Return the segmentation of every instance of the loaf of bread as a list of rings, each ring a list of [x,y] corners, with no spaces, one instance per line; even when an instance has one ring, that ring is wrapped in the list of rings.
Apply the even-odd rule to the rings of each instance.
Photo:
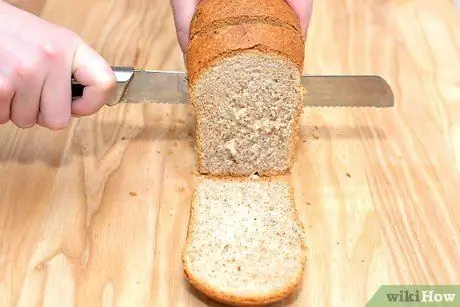
[[[298,137],[300,115],[302,111],[302,94],[301,79],[304,57],[304,41],[297,16],[284,0],[267,0],[261,1],[239,0],[201,0],[191,23],[190,40],[186,59],[189,82],[189,91],[190,101],[195,111],[197,121],[196,134],[196,146],[198,169],[200,173],[216,176],[278,175],[287,172],[293,164]]]
[[[183,249],[182,259],[185,274],[191,284],[201,292],[217,301],[233,305],[258,305],[272,303],[288,296],[300,286],[306,260],[306,247],[304,243],[304,229],[298,217],[294,203],[292,190],[288,184],[281,181],[270,180],[212,179],[207,178],[201,181],[193,193],[191,210],[186,242]]]

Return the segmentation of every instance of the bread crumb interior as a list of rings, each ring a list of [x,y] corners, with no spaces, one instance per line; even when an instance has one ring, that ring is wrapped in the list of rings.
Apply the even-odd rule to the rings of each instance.
[[[300,80],[300,74],[295,65],[281,56],[254,51],[248,51],[235,54],[224,59],[202,74],[195,84],[193,98],[201,124],[201,152],[203,164],[202,173],[245,175],[269,172],[282,172],[287,169],[290,158],[294,125],[301,99]]]
[[[288,184],[281,182],[257,182],[217,181],[208,179],[203,181],[197,188],[193,214],[194,218],[193,229],[184,260],[186,265],[196,279],[219,292],[240,297],[258,295],[270,295],[294,285],[302,273],[304,230],[295,218],[294,205],[289,193]]]

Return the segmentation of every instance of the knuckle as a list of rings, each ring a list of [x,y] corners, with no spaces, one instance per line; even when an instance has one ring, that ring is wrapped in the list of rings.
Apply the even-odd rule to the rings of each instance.
[[[13,117],[11,120],[17,127],[25,129],[34,127],[36,123],[36,122],[29,121],[21,119],[18,119]]]
[[[66,46],[63,42],[57,41],[54,41],[50,42],[45,42],[44,44],[40,45],[39,52],[39,56],[41,60],[51,62],[62,59],[65,57],[66,52],[68,49],[67,44]]]
[[[42,113],[42,114],[39,118],[38,123],[42,126],[54,131],[66,129],[69,124],[70,120],[70,113],[68,114],[61,112],[59,114],[55,113],[56,114],[46,114]]]
[[[0,99],[0,124],[4,124],[8,122],[10,119],[10,117],[9,106],[5,105],[2,106],[2,103]]]
[[[31,128],[35,126],[37,122],[37,118],[33,116],[30,114],[26,114],[20,113],[13,109],[10,115],[10,119],[17,127],[22,128]]]
[[[18,76],[21,80],[28,81],[34,79],[38,72],[37,63],[38,62],[34,60],[30,60],[22,63],[16,68],[16,71]]]
[[[8,122],[10,118],[9,117],[9,110],[1,106],[1,99],[0,102],[0,124],[4,124]]]
[[[41,56],[45,59],[43,60],[48,60],[53,61],[57,59],[61,56],[62,52],[59,47],[55,44],[49,43],[45,44],[44,44],[41,49]]]
[[[64,50],[58,44],[54,43],[47,43],[40,46],[36,51],[33,56],[23,60],[16,68],[17,76],[23,80],[27,80],[28,81],[34,78],[40,74],[43,67],[48,63],[55,62],[64,57]]]
[[[68,119],[54,119],[50,121],[49,121],[45,124],[47,128],[48,128],[54,131],[62,130],[68,127],[69,121]]]
[[[12,82],[5,78],[0,77],[0,104],[5,103],[10,101],[14,94],[14,88]]]

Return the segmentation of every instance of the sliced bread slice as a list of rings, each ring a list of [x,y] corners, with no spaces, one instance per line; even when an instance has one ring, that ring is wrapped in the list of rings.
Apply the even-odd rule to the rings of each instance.
[[[182,258],[185,275],[193,286],[201,292],[217,301],[235,305],[255,305],[266,304],[281,300],[296,290],[300,285],[306,259],[306,247],[304,243],[304,229],[297,215],[292,190],[288,184],[281,181],[267,180],[239,180],[205,179],[200,182],[193,195],[187,237],[183,250]]]
[[[302,93],[301,79],[304,57],[304,41],[298,30],[298,22],[295,14],[284,1],[265,1],[255,4],[249,1],[238,0],[239,5],[232,10],[228,8],[222,13],[214,15],[210,13],[217,7],[233,6],[227,0],[202,1],[191,25],[191,37],[186,59],[189,82],[189,96],[196,115],[196,144],[198,171],[202,174],[217,176],[247,176],[257,173],[262,176],[285,174],[293,164],[298,137],[300,116],[302,111]]]

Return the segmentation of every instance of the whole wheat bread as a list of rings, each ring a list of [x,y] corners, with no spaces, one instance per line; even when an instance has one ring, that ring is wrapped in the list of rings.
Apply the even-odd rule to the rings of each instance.
[[[186,58],[189,82],[190,101],[195,111],[197,121],[196,134],[196,148],[199,173],[217,176],[245,176],[257,173],[261,175],[276,175],[284,173],[292,166],[298,137],[299,121],[302,109],[302,97],[301,76],[304,58],[304,41],[296,15],[284,0],[251,1],[247,0],[202,0],[191,22],[190,41]]]
[[[182,259],[185,274],[191,284],[203,293],[216,300],[227,304],[240,305],[257,305],[271,303],[282,299],[290,294],[300,286],[306,258],[306,247],[304,243],[304,230],[295,208],[292,189],[286,182],[272,180],[214,179],[205,178],[201,181],[193,193],[191,210],[186,242],[183,249]]]

